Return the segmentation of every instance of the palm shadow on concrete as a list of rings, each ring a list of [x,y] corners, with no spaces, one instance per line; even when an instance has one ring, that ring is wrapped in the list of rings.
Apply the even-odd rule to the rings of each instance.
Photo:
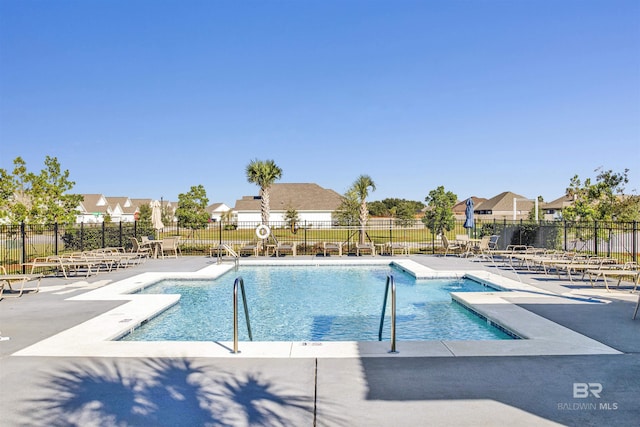
[[[24,415],[36,425],[63,426],[150,426],[223,426],[256,425],[268,426],[311,425],[313,421],[313,396],[309,397],[287,391],[270,380],[250,372],[232,373],[186,359],[102,359],[77,361],[64,368],[45,375],[40,381],[39,390],[43,390],[42,395],[31,400]]]

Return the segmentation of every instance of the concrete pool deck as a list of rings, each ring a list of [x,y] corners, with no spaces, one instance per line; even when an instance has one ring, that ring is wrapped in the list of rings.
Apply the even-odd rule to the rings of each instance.
[[[101,349],[102,341],[78,336],[62,348],[51,339],[114,309],[119,313],[128,300],[98,297],[109,285],[154,272],[193,272],[214,266],[213,259],[198,257],[149,261],[140,266],[87,278],[72,279],[44,278],[40,293],[0,301],[0,335],[11,339],[0,342],[0,425],[270,425],[374,426],[379,425],[637,425],[640,417],[640,320],[630,320],[637,297],[625,287],[610,293],[581,281],[569,282],[538,273],[516,274],[488,263],[456,258],[419,255],[408,257],[361,257],[372,261],[395,262],[408,259],[436,274],[455,271],[522,284],[522,289],[496,300],[494,295],[483,295],[471,302],[494,316],[502,316],[504,301],[510,302],[527,334],[539,334],[539,338],[513,341],[517,346],[530,347],[537,339],[546,351],[499,347],[493,342],[398,343],[398,355],[388,355],[389,343],[292,343],[286,344],[240,343],[241,355],[229,354],[228,343],[201,343],[213,347],[194,354],[192,348],[168,345],[148,353],[143,343],[125,343],[140,347],[132,353]],[[311,257],[284,257],[280,262],[309,261]],[[242,258],[242,263],[271,261],[271,259]],[[354,257],[343,257],[347,263]]]

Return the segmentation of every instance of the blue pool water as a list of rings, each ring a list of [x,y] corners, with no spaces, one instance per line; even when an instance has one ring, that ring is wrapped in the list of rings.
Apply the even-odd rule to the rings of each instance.
[[[450,299],[450,292],[482,292],[495,290],[468,279],[417,280],[412,276],[390,266],[364,266],[332,267],[328,266],[272,267],[242,267],[213,280],[190,280],[170,279],[162,281],[140,292],[150,294],[165,293],[182,295],[179,303],[121,339],[129,341],[231,341],[233,337],[233,282],[240,275],[244,280],[254,341],[377,341],[387,275],[394,275],[397,291],[397,340],[492,340],[513,338]],[[239,292],[239,339],[246,341],[248,337],[241,297]],[[383,340],[390,338],[390,299],[389,295]]]

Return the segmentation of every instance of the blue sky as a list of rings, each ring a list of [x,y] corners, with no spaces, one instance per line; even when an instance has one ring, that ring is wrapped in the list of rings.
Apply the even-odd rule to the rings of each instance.
[[[273,159],[283,170],[282,182],[314,182],[343,193],[360,174],[370,174],[377,186],[369,200],[395,197],[421,201],[440,184],[463,199],[470,196],[491,197],[507,189],[531,198],[542,195],[548,202],[562,195],[573,175],[595,178],[598,166],[619,172],[630,168],[627,192],[640,192],[640,4],[637,0],[426,1],[324,0],[199,1],[135,1],[0,0],[0,168],[11,170],[14,157],[23,156],[30,171],[42,170],[45,156],[56,156],[75,182],[74,192],[172,200],[195,185],[204,185],[210,202],[223,202],[231,206],[243,195],[257,194],[257,187],[246,182],[245,167],[253,159]]]

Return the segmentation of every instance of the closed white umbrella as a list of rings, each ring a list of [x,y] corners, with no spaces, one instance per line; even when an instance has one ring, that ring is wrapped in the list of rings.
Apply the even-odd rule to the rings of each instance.
[[[151,202],[151,206],[152,210],[151,219],[152,225],[154,229],[159,230],[163,229],[164,225],[162,221],[162,215],[160,202],[156,200]]]

